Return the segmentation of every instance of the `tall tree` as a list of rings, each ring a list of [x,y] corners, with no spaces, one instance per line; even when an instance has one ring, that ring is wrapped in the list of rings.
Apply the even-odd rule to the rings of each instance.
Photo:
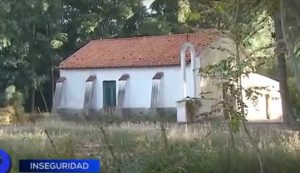
[[[298,31],[299,31],[300,27],[300,14],[298,11],[298,7],[300,7],[300,3],[297,1],[285,1],[281,0],[280,3],[280,16],[283,39],[283,40],[286,46],[287,53],[286,54],[288,59],[295,78],[296,84],[296,88],[298,99],[300,96],[300,74],[299,63],[297,57],[300,50],[299,44],[300,42],[300,35]]]
[[[285,46],[282,43],[283,35],[282,33],[281,26],[280,13],[278,13],[274,15],[275,27],[276,40],[281,43],[277,43],[276,49],[276,53],[278,68],[278,72],[280,84],[280,91],[282,103],[282,110],[284,122],[285,122],[289,125],[293,122],[292,120],[292,116],[293,116],[289,102],[289,93],[287,81],[287,73],[286,64],[285,55],[283,50]]]
[[[61,33],[59,28],[59,24],[61,21],[60,15],[62,7],[60,1],[56,0],[49,1],[47,0],[33,0],[15,1],[5,1],[8,8],[5,21],[9,23],[9,27],[7,35],[11,35],[10,40],[10,45],[3,52],[14,64],[15,69],[14,70],[15,74],[13,79],[14,83],[17,87],[22,89],[26,97],[31,96],[31,109],[34,110],[35,104],[36,92],[38,91],[45,103],[46,101],[43,92],[43,88],[46,82],[50,82],[49,76],[51,76],[51,59],[54,53],[53,48],[58,46],[60,42]],[[42,102],[41,106],[46,107],[47,104]]]
[[[289,94],[289,90],[287,80],[287,72],[285,55],[285,51],[286,45],[285,45],[283,33],[282,28],[281,17],[280,0],[275,0],[277,1],[267,1],[267,6],[269,11],[272,16],[274,21],[275,33],[276,42],[275,55],[277,59],[278,71],[278,76],[280,84],[280,91],[282,103],[282,108],[283,118],[285,123],[290,126],[294,126],[295,124],[295,119],[290,102]]]

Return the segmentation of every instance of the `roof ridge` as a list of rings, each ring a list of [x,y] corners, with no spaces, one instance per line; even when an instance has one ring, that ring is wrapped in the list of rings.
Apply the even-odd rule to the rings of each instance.
[[[220,32],[219,30],[215,29],[202,29],[198,30],[194,32],[179,33],[171,34],[173,33],[161,35],[146,35],[140,36],[124,37],[119,37],[107,38],[103,38],[93,39],[88,42],[108,41],[123,40],[127,40],[140,39],[145,38],[162,37],[169,37],[180,36],[191,35],[199,33],[199,34],[205,32]]]

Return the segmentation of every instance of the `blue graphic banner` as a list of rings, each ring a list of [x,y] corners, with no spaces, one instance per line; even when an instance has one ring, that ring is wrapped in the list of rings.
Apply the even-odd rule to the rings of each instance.
[[[72,172],[81,173],[99,173],[101,169],[100,162],[99,160],[77,160],[79,159],[73,160],[68,159],[66,160],[20,160],[19,163],[19,172],[25,172],[23,173],[29,172],[33,172],[31,173],[38,172],[55,172],[68,173]]]
[[[8,173],[11,167],[11,160],[9,154],[5,151],[1,149],[0,150],[0,173]]]

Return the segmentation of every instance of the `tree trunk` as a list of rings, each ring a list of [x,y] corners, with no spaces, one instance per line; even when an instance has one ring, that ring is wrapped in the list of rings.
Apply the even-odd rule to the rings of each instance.
[[[48,106],[46,100],[46,99],[41,89],[39,89],[40,94],[43,101],[45,107],[45,111],[48,112],[49,112]]]
[[[280,85],[280,92],[282,104],[282,108],[283,120],[286,125],[290,126],[294,126],[295,124],[295,119],[292,111],[291,106],[289,103],[289,93],[287,81],[287,73],[285,55],[284,51],[285,47],[284,42],[282,42],[283,36],[281,24],[281,20],[280,13],[276,12],[274,15],[275,30],[276,40],[278,43],[276,44],[275,53],[276,58],[277,56],[278,74]]]
[[[31,113],[33,113],[34,115],[35,111],[35,88],[32,84],[31,93]]]
[[[288,53],[288,57],[287,57],[289,61],[292,68],[293,74],[294,72],[294,76],[296,79],[296,87],[298,95],[300,96],[300,72],[297,59],[296,58],[294,51],[294,46],[291,40],[290,39],[288,34],[286,30],[287,26],[286,25],[286,10],[288,10],[284,7],[284,3],[283,0],[281,0],[280,6],[281,16],[281,25],[283,37],[283,39],[285,43]]]

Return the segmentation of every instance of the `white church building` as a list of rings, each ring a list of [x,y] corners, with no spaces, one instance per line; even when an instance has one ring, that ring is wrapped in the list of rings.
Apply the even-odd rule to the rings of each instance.
[[[214,30],[203,30],[196,33],[138,37],[96,40],[91,41],[65,60],[59,64],[60,76],[56,83],[56,89],[53,104],[53,111],[63,111],[76,112],[93,110],[94,112],[120,114],[135,114],[146,113],[150,110],[160,109],[174,114],[176,118],[176,108],[177,102],[186,96],[193,97],[200,97],[201,92],[211,93],[211,97],[221,99],[223,96],[222,90],[217,88],[211,80],[201,79],[196,69],[215,63],[228,56],[228,52],[212,48],[215,47],[222,47],[233,50],[233,42],[229,39],[223,36],[221,32]],[[269,91],[258,98],[256,104],[251,101],[245,100],[247,104],[248,120],[282,120],[281,103],[279,91],[279,83],[274,80],[258,74],[253,73],[243,79],[243,85],[248,87],[255,86],[270,87]],[[190,54],[186,54],[185,63],[181,63],[180,57],[181,49],[185,43],[189,43],[195,47],[194,60],[190,58]],[[202,112],[209,112],[214,103],[207,101],[203,103],[201,108]],[[186,64],[186,82],[183,82],[183,64]]]

